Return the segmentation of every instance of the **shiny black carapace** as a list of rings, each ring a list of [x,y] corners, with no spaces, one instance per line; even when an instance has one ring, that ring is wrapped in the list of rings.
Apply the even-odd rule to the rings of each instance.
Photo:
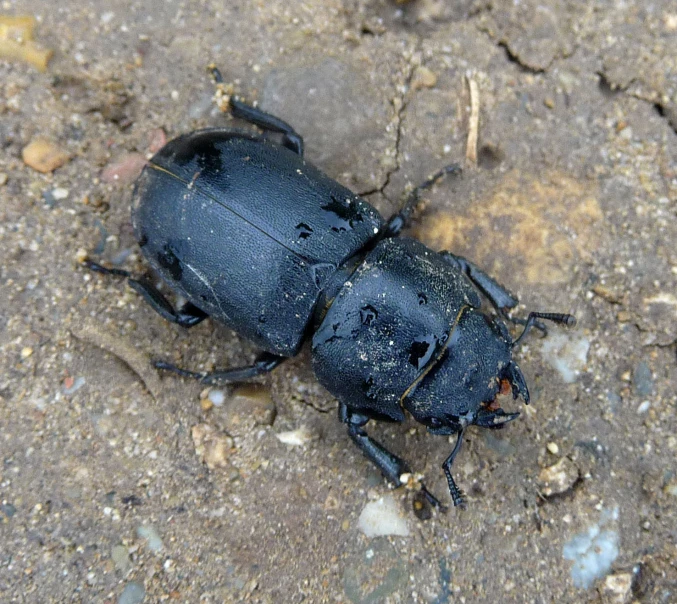
[[[339,400],[339,415],[353,441],[396,487],[411,475],[405,462],[367,435],[363,427],[371,419],[402,422],[406,410],[432,434],[458,435],[455,447],[443,465],[454,505],[463,504],[463,494],[452,478],[451,467],[468,425],[499,428],[519,415],[502,411],[495,399],[502,392],[530,401],[526,382],[512,355],[513,347],[540,318],[573,326],[573,315],[532,312],[525,321],[507,317],[517,298],[471,262],[449,252],[435,252],[415,240],[399,237],[422,193],[445,174],[461,172],[457,165],[448,166],[411,192],[399,213],[385,221],[375,208],[304,160],[302,138],[284,121],[233,98],[229,100],[232,114],[263,129],[263,135],[217,128],[198,131],[173,139],[149,161],[135,187],[132,212],[133,228],[144,255],[173,291],[188,301],[177,311],[149,281],[88,261],[91,270],[128,277],[129,283],[163,318],[188,328],[209,317],[228,326],[266,351],[251,366],[200,374],[157,361],[156,367],[211,384],[240,381],[266,373],[297,353],[306,338],[312,339],[312,365],[319,382]],[[514,341],[505,324],[505,319],[525,325],[521,336]],[[481,293],[494,306],[495,314],[481,311]],[[433,505],[440,504],[421,484],[422,492]],[[266,133],[278,133],[278,142],[270,141]]]

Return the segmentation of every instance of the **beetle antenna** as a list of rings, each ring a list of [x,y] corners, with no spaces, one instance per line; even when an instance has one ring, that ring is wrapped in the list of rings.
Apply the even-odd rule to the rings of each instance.
[[[543,319],[567,326],[568,327],[573,327],[576,325],[577,321],[575,316],[570,314],[556,313],[530,312],[527,319],[523,330],[519,337],[511,344],[513,348],[517,346],[527,334],[536,322],[536,319]]]

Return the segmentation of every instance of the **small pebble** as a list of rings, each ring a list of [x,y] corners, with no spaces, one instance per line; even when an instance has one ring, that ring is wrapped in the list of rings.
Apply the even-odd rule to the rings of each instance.
[[[8,181],[8,176],[6,173],[2,172],[0,172],[0,186],[4,186]]]
[[[166,144],[167,140],[165,132],[162,128],[158,128],[153,130],[150,134],[149,147],[149,152],[154,154],[162,148]]]
[[[76,263],[80,264],[81,263],[88,259],[88,252],[83,248],[79,248],[76,253],[75,255],[75,259]]]
[[[411,89],[415,91],[424,88],[433,88],[437,82],[437,75],[427,67],[422,66],[417,68],[414,74],[411,85]]]
[[[388,535],[409,536],[409,528],[406,520],[401,514],[397,504],[393,497],[389,494],[380,498],[376,501],[367,503],[360,514],[358,521],[358,528],[369,538]]]
[[[572,383],[576,381],[586,366],[588,353],[590,348],[590,342],[588,338],[584,337],[577,337],[572,334],[554,333],[546,339],[542,345],[542,351],[544,356],[548,361],[559,373],[562,379],[566,383]]]
[[[16,509],[14,505],[7,503],[1,503],[0,506],[0,512],[4,513],[7,518],[9,518],[13,517],[16,512]]]
[[[111,183],[116,182],[119,183],[131,183],[139,176],[147,161],[145,157],[138,153],[133,153],[122,156],[108,165],[103,171],[101,175],[102,182]]]
[[[643,397],[652,394],[654,383],[652,373],[649,365],[645,362],[640,362],[635,368],[632,374],[633,389],[636,394]]]
[[[565,560],[574,561],[570,571],[574,586],[587,589],[598,579],[604,577],[609,571],[613,563],[619,554],[619,536],[615,528],[618,517],[618,508],[608,511],[603,511],[599,523],[590,526],[587,530],[572,537],[563,547],[563,556]]]
[[[637,410],[637,414],[642,414],[646,413],[649,409],[651,404],[650,401],[644,401],[638,406]]]
[[[554,455],[558,455],[559,451],[559,448],[557,444],[553,442],[551,442],[547,444],[547,449],[550,453]]]
[[[33,353],[33,349],[29,347],[24,347],[21,351],[21,358],[24,359],[29,358]]]
[[[628,126],[626,127],[620,131],[620,137],[624,139],[628,140],[632,139],[633,135],[633,132],[632,127]]]
[[[117,570],[124,574],[126,574],[133,566],[129,556],[129,551],[124,545],[117,545],[112,548],[111,554],[111,558],[113,561]]]
[[[64,391],[63,389],[64,394],[69,395],[73,394],[78,391],[81,387],[85,385],[86,381],[84,377],[80,376],[76,378],[68,377],[64,379]]]
[[[242,384],[233,390],[231,399],[228,405],[228,410],[229,414],[244,413],[253,418],[256,425],[273,425],[277,412],[276,406],[272,398],[271,389],[263,384],[253,384]]]
[[[314,439],[314,435],[307,427],[303,426],[295,430],[277,433],[276,436],[282,443],[294,446],[302,446]]]
[[[59,187],[52,190],[52,196],[53,196],[55,200],[62,200],[67,198],[69,194],[69,190],[61,187]]]
[[[225,400],[225,393],[221,390],[211,390],[208,395],[208,399],[214,406],[218,407],[222,406]]]
[[[675,497],[677,497],[677,482],[671,482],[664,487],[663,490],[665,494]]]
[[[149,549],[154,552],[160,552],[163,548],[163,543],[161,538],[155,527],[151,525],[142,525],[137,528],[137,535],[138,537],[146,540]]]
[[[191,432],[196,452],[201,459],[207,466],[210,470],[227,467],[229,466],[228,459],[234,444],[232,438],[225,433],[217,432],[212,426],[203,423],[193,426]]]
[[[569,490],[579,478],[579,471],[575,464],[565,456],[555,464],[551,466],[543,468],[539,474],[538,483],[542,494],[546,497],[563,493]]]
[[[632,600],[632,590],[633,576],[630,572],[609,574],[598,589],[602,604],[629,604]]]
[[[130,582],[125,587],[118,600],[118,604],[140,604],[144,599],[146,594],[145,589],[140,583]]]
[[[26,165],[42,173],[49,173],[62,166],[70,159],[68,154],[59,146],[49,141],[37,137],[22,149],[22,159]]]

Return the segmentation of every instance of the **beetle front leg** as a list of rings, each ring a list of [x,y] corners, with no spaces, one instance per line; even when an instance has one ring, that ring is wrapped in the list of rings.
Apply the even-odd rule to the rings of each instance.
[[[496,309],[503,318],[513,323],[522,325],[526,324],[526,320],[518,317],[512,317],[508,313],[518,305],[518,299],[504,286],[499,283],[484,271],[473,263],[462,256],[458,256],[446,250],[439,253],[446,261],[455,266],[465,274],[470,280],[482,293]],[[545,334],[547,334],[547,327],[540,322],[534,320],[533,325]]]
[[[249,122],[265,130],[282,134],[282,145],[302,157],[304,153],[304,145],[303,138],[296,132],[292,126],[283,120],[256,107],[250,105],[234,97],[230,97],[229,104],[232,113],[235,117]],[[223,84],[223,79],[219,70],[214,66],[210,66],[210,71],[217,87]]]
[[[451,494],[454,506],[458,506],[465,508],[466,504],[464,495],[462,491],[456,484],[451,472],[451,468],[453,461],[460,450],[462,443],[464,432],[464,430],[459,431],[456,443],[452,452],[442,465],[447,480],[450,493]]]
[[[158,289],[143,278],[137,278],[125,270],[114,268],[108,268],[89,260],[85,260],[82,264],[91,270],[103,274],[117,276],[126,278],[130,287],[136,291],[152,308],[156,312],[166,320],[187,328],[194,326],[210,316],[188,301],[178,311],[174,308]]]
[[[439,253],[448,263],[454,265],[466,275],[470,280],[486,297],[496,309],[502,312],[508,312],[518,304],[518,299],[505,288],[485,272],[473,263],[462,256],[458,256],[448,251],[444,250]]]
[[[369,420],[368,416],[350,412],[344,403],[339,403],[339,420],[347,425],[349,436],[366,457],[379,468],[382,473],[396,488],[404,485],[400,477],[411,472],[405,461],[389,451],[365,432],[362,428]],[[422,483],[420,489],[424,496],[432,506],[438,508],[443,512],[447,509],[440,502]]]
[[[406,225],[417,206],[420,201],[421,194],[426,190],[430,188],[447,174],[459,175],[462,171],[460,165],[455,163],[444,167],[423,183],[412,190],[408,196],[399,212],[391,217],[380,237],[380,239],[394,237],[398,235]]]

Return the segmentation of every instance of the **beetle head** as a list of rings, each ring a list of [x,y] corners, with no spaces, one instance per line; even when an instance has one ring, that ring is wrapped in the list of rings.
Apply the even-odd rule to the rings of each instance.
[[[512,339],[506,327],[501,321],[469,307],[464,307],[451,333],[446,349],[434,365],[405,399],[404,405],[414,418],[428,427],[430,432],[438,434],[452,434],[472,424],[488,427],[497,427],[516,418],[518,414],[508,414],[499,409],[496,399],[499,394],[512,393],[514,399],[521,397],[528,403],[529,394],[524,376],[512,358]]]

